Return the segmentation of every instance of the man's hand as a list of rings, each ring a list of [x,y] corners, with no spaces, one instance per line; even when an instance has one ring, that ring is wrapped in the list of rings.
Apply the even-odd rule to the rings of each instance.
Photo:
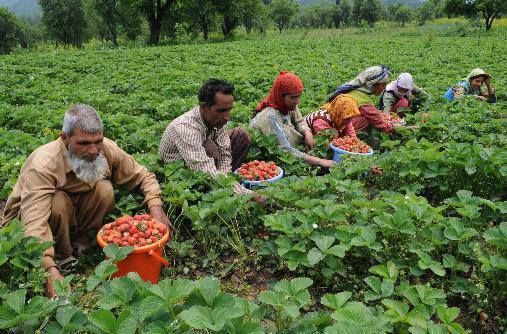
[[[46,296],[49,298],[53,298],[57,296],[56,292],[54,288],[54,281],[57,280],[63,280],[64,278],[60,273],[57,267],[51,267],[47,269],[47,271],[49,275],[47,278],[46,285]]]
[[[176,232],[174,227],[165,213],[162,206],[156,206],[152,206],[149,210],[152,217],[161,223],[169,227],[172,231],[172,232]]]
[[[311,131],[306,130],[304,134],[305,144],[310,150],[314,148],[316,142],[315,141],[311,132]]]

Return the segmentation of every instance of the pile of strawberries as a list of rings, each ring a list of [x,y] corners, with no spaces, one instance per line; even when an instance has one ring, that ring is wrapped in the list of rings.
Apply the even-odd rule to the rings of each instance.
[[[343,136],[345,137],[336,138],[332,141],[332,145],[343,150],[354,153],[368,153],[371,151],[371,147],[357,138],[355,138],[348,136]]]
[[[271,179],[279,175],[280,171],[274,162],[268,162],[255,160],[241,165],[237,172],[237,174],[241,176],[244,179],[250,181],[262,181]]]
[[[393,123],[402,124],[404,120],[401,118],[395,113],[382,113],[382,115],[387,122]]]
[[[99,233],[104,241],[108,244],[113,243],[119,246],[131,246],[140,247],[152,244],[158,242],[164,235],[166,233],[167,227],[154,219],[150,215],[144,214],[146,215],[137,215],[133,217],[126,215],[117,219],[113,222],[105,225],[100,229]]]

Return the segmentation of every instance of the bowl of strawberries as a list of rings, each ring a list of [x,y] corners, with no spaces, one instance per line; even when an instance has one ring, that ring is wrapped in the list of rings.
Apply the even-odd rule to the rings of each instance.
[[[260,186],[277,181],[283,177],[283,169],[279,167],[272,161],[268,162],[256,160],[243,164],[234,172],[241,177],[243,185],[251,187],[252,186]]]
[[[131,272],[137,272],[142,279],[154,283],[158,282],[161,266],[168,266],[169,262],[163,257],[163,252],[164,246],[170,238],[170,232],[167,226],[159,222],[148,214],[131,216],[127,215],[121,217],[110,223],[103,225],[97,235],[97,242],[99,246],[103,248],[111,244],[115,244],[120,247],[133,246],[134,250],[123,260],[117,262],[118,270],[112,276],[112,278],[124,276]]]
[[[374,152],[372,148],[368,145],[360,140],[356,137],[344,136],[345,137],[334,138],[330,144],[330,146],[334,153],[333,160],[337,162],[341,160],[341,155],[348,154],[353,155],[368,156],[372,156]]]

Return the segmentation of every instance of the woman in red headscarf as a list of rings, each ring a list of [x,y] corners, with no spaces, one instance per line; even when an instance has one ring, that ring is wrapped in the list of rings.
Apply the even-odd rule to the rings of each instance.
[[[304,159],[307,163],[324,167],[329,167],[335,163],[331,160],[322,159],[305,153],[296,148],[299,145],[305,144],[310,150],[315,144],[312,133],[301,114],[298,108],[304,88],[303,84],[300,78],[291,72],[282,71],[277,77],[268,95],[256,108],[254,116],[250,124],[251,127],[258,129],[266,135],[276,135],[281,148],[300,158]]]

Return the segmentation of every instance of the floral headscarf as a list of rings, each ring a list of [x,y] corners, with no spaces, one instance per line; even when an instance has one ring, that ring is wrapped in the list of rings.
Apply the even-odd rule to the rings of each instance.
[[[282,71],[275,79],[272,87],[269,93],[263,101],[257,105],[256,109],[257,113],[267,107],[271,107],[279,111],[285,115],[291,110],[287,107],[284,102],[284,95],[302,93],[304,89],[303,83],[299,77],[292,73],[286,71]]]
[[[349,92],[356,89],[371,95],[372,91],[373,85],[379,83],[387,82],[391,73],[388,67],[382,65],[380,66],[374,66],[368,68],[357,76],[352,80],[343,85],[339,86],[333,95],[336,95]]]

